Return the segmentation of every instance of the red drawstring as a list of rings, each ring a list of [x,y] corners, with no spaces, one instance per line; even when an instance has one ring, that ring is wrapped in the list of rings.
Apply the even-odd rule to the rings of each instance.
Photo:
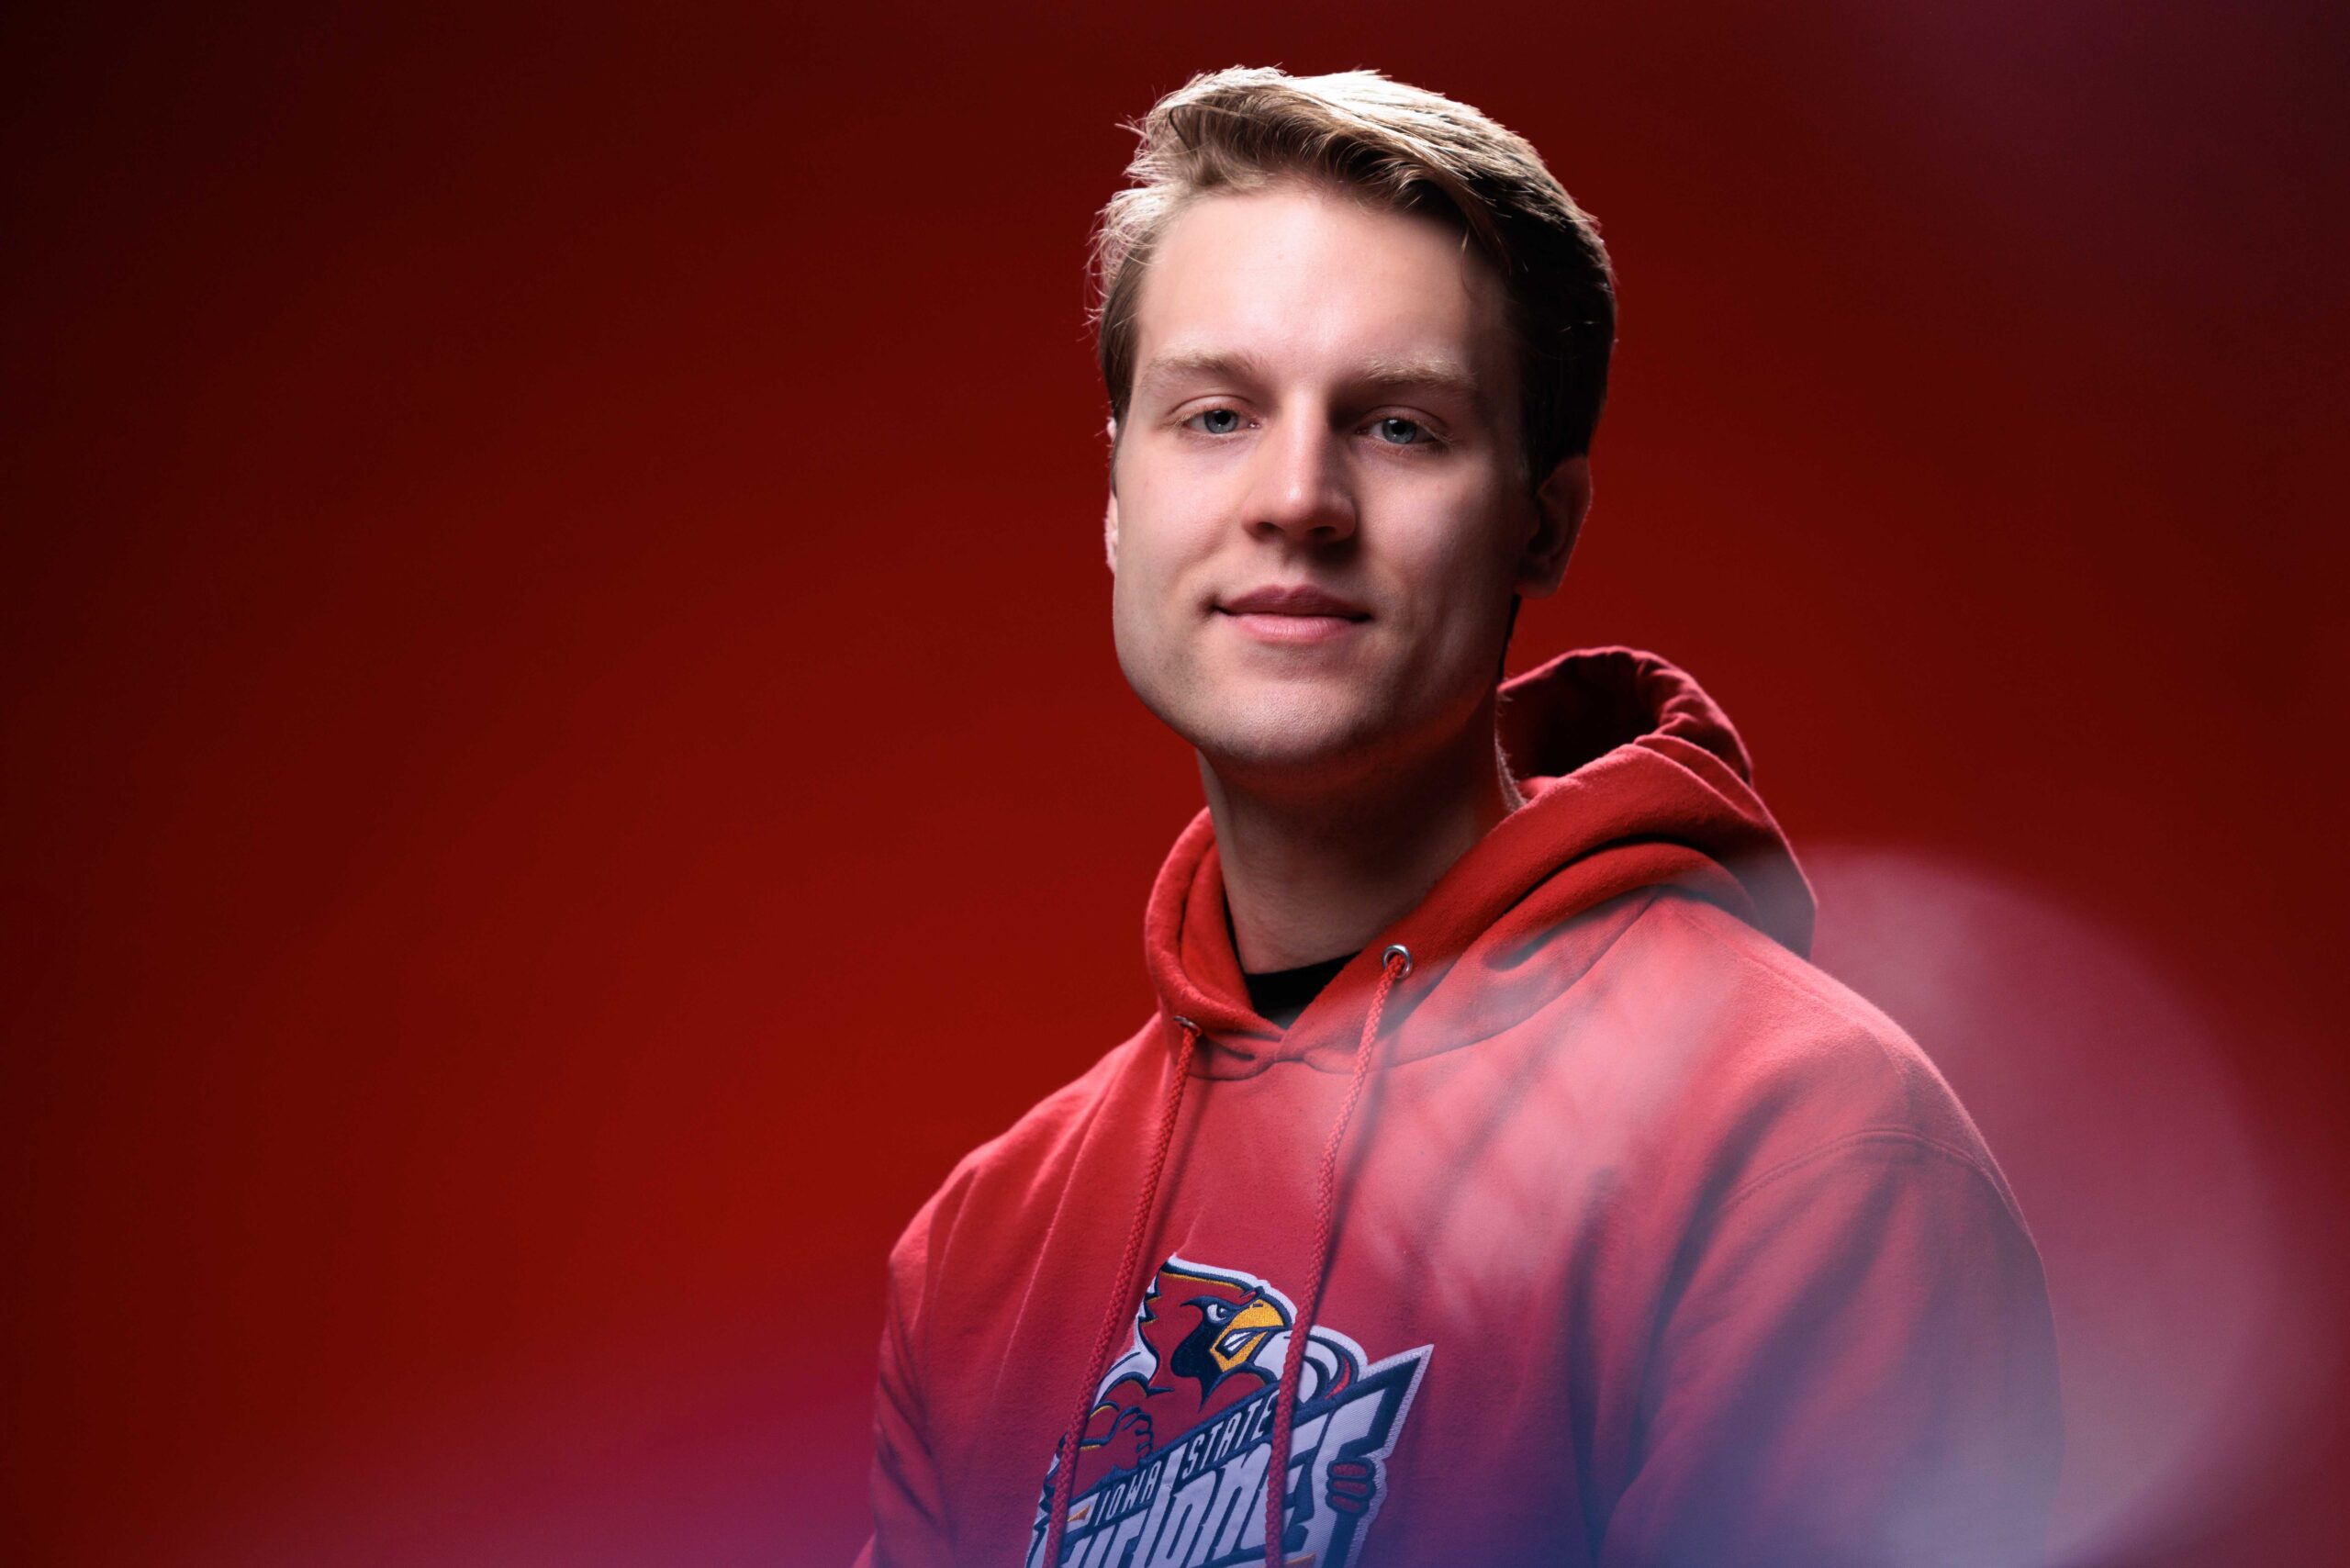
[[[1344,1138],[1365,1085],[1384,1005],[1395,982],[1408,973],[1413,960],[1407,949],[1396,944],[1382,953],[1382,973],[1365,1019],[1347,1092],[1324,1152],[1318,1178],[1315,1232],[1306,1290],[1297,1305],[1276,1396],[1267,1476],[1266,1560],[1269,1568],[1283,1568],[1281,1543],[1287,1463],[1304,1354],[1322,1294],[1335,1224],[1337,1170]],[[1076,1460],[1099,1390],[1098,1385],[1113,1337],[1130,1315],[1133,1278],[1161,1181],[1201,1031],[1191,1020],[1178,1017],[1183,1037],[1135,1216],[1073,1414],[1056,1451],[1057,1467],[1040,1568],[1057,1568],[1074,1494]]]
[[[1267,1477],[1265,1561],[1268,1568],[1283,1568],[1284,1495],[1293,1420],[1305,1351],[1324,1286],[1335,1222],[1337,1169],[1344,1138],[1366,1082],[1382,1014],[1393,985],[1411,969],[1411,954],[1398,944],[1382,952],[1382,975],[1367,1013],[1348,1086],[1325,1150],[1319,1174],[1314,1248],[1304,1292],[1297,1304],[1275,1403]]]
[[[1087,1368],[1076,1409],[1057,1450],[1058,1464],[1041,1568],[1056,1568],[1073,1496],[1076,1461],[1084,1430],[1092,1411],[1104,1361],[1117,1328],[1130,1316],[1129,1289],[1168,1157],[1201,1030],[1191,1019],[1175,1018],[1183,1035],[1149,1163],[1124,1253]]]

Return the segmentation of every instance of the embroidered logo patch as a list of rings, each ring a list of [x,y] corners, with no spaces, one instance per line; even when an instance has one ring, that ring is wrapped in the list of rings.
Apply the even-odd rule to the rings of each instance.
[[[1131,1348],[1107,1370],[1076,1457],[1075,1493],[1063,1540],[1064,1568],[1215,1568],[1263,1561],[1266,1482],[1274,1403],[1294,1316],[1292,1301],[1263,1280],[1168,1258],[1143,1294]],[[1386,1460],[1400,1433],[1432,1347],[1424,1346],[1369,1365],[1355,1340],[1317,1324],[1311,1331],[1302,1370],[1286,1477],[1283,1559],[1321,1568],[1348,1568],[1386,1494]],[[1058,1462],[1048,1462],[1026,1567],[1040,1568]]]

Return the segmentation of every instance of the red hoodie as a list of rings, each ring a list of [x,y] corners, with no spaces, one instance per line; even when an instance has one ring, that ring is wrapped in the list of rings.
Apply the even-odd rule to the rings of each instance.
[[[1040,1564],[1055,1534],[1062,1562],[1097,1568],[1422,1564],[2021,1564],[2035,1557],[2058,1464],[2054,1342],[2039,1259],[2012,1195],[1970,1119],[1919,1048],[1880,1012],[1805,961],[1813,902],[1729,723],[1689,678],[1652,655],[1615,648],[1564,655],[1505,688],[1503,742],[1526,799],[1283,1030],[1253,1014],[1229,935],[1214,829],[1203,812],[1177,841],[1149,898],[1145,944],[1161,1005],[1140,1031],[958,1166],[893,1249],[877,1409],[870,1564]],[[1268,1497],[1267,1470],[1282,1449],[1284,1486]]]

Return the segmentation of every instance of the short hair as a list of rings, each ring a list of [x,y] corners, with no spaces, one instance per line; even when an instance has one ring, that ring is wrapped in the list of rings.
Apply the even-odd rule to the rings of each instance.
[[[1098,354],[1113,416],[1123,427],[1133,388],[1139,292],[1154,252],[1171,219],[1200,196],[1218,192],[1247,193],[1283,180],[1306,180],[1393,209],[1437,217],[1477,244],[1503,278],[1521,380],[1520,431],[1529,487],[1538,487],[1561,460],[1588,453],[1603,403],[1616,324],[1615,278],[1595,219],[1570,196],[1530,143],[1469,106],[1366,70],[1298,78],[1273,68],[1235,68],[1200,74],[1160,99],[1133,129],[1141,142],[1126,171],[1130,185],[1113,196],[1100,214],[1091,246]]]

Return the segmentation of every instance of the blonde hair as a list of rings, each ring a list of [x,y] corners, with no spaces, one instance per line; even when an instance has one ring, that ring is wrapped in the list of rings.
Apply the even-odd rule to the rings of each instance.
[[[1305,180],[1393,209],[1433,216],[1454,226],[1492,262],[1504,282],[1521,373],[1521,442],[1531,486],[1539,486],[1559,461],[1588,451],[1603,403],[1616,319],[1614,276],[1595,219],[1574,202],[1529,143],[1471,106],[1367,70],[1299,78],[1272,68],[1235,68],[1201,74],[1158,101],[1134,129],[1141,142],[1126,171],[1130,184],[1106,203],[1094,232],[1091,258],[1099,361],[1113,415],[1123,426],[1132,389],[1139,289],[1157,244],[1173,218],[1204,194],[1254,192],[1280,180]]]

